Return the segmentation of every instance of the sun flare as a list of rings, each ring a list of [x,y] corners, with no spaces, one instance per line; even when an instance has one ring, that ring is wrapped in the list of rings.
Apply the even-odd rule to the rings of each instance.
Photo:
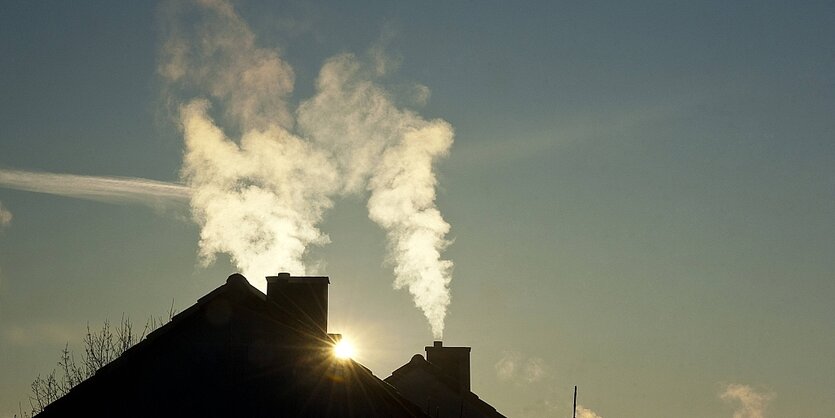
[[[342,339],[334,346],[334,354],[336,358],[343,359],[349,359],[354,357],[355,353],[354,347],[348,340]]]

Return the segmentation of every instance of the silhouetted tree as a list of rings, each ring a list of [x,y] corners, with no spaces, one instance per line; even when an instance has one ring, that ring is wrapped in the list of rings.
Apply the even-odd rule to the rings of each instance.
[[[72,388],[90,377],[98,370],[120,356],[131,347],[145,338],[148,334],[171,320],[176,313],[172,305],[166,316],[152,317],[146,321],[145,325],[141,332],[137,333],[130,319],[123,315],[120,322],[113,327],[107,319],[99,330],[92,330],[88,322],[86,334],[83,339],[84,350],[78,362],[68,342],[61,352],[57,367],[45,376],[38,375],[31,384],[31,392],[29,399],[31,411],[27,413],[19,406],[19,414],[14,417],[28,418],[42,411],[48,405],[68,393]]]

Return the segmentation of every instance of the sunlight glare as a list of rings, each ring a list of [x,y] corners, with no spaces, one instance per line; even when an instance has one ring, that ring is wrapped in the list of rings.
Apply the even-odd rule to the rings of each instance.
[[[353,346],[350,342],[345,339],[341,339],[334,347],[334,354],[337,358],[342,359],[350,359],[355,355],[355,351]]]

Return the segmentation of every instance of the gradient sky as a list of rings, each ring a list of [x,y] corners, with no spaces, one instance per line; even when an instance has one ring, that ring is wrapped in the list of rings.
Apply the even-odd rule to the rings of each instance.
[[[438,206],[452,227],[453,244],[444,254],[456,263],[444,344],[472,346],[473,390],[509,417],[570,416],[573,385],[580,386],[579,402],[604,418],[731,417],[741,404],[719,396],[735,383],[769,398],[763,416],[835,417],[835,96],[835,4],[830,1],[440,2],[241,1],[236,4],[263,46],[279,48],[297,74],[294,104],[312,95],[316,74],[326,58],[345,51],[362,54],[385,38],[388,53],[400,59],[399,69],[384,81],[394,96],[418,82],[433,92],[421,115],[448,120],[457,132],[451,154],[439,164]],[[13,1],[0,3],[0,168],[179,181],[183,141],[162,105],[156,66],[160,40],[156,5],[151,2]],[[0,188],[0,205],[14,217],[4,225],[0,215],[0,416],[16,411],[34,377],[51,371],[65,342],[78,347],[86,325],[128,315],[137,322],[166,312],[171,304],[182,311],[236,270],[224,257],[205,269],[197,259],[198,228],[184,209],[105,203]],[[384,234],[367,216],[364,196],[339,200],[321,225],[333,242],[312,254],[326,263],[317,272],[331,276],[331,328],[356,337],[362,362],[382,378],[432,342],[429,327],[407,292],[393,290]]]

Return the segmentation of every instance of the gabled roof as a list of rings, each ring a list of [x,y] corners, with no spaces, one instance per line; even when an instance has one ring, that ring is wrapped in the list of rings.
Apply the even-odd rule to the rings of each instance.
[[[207,304],[220,297],[234,295],[234,299],[239,300],[243,303],[255,302],[266,303],[266,295],[250,285],[245,277],[240,274],[233,274],[228,277],[226,283],[200,298],[196,303],[183,311],[173,316],[170,321],[150,333],[142,340],[128,349],[121,355],[95,372],[92,376],[71,389],[65,397],[70,396],[86,387],[94,384],[99,379],[117,370],[124,364],[131,361],[133,357],[140,355],[157,340],[177,330],[180,325],[197,314]],[[48,408],[56,403],[52,403]]]
[[[467,404],[478,411],[482,416],[495,417],[505,417],[492,406],[479,398],[476,394],[469,390],[464,388],[456,379],[435,365],[429,362],[420,354],[415,354],[409,362],[392,372],[392,375],[383,380],[394,386],[414,402],[420,405],[420,402],[410,397],[404,384],[405,382],[418,373],[422,373],[431,376],[435,382],[447,390],[450,394],[454,394],[461,397],[461,401]],[[433,411],[426,411],[431,415]]]
[[[398,394],[395,389],[372,374],[370,370],[353,361],[335,361],[330,354],[331,342],[326,334],[312,335],[308,328],[301,327],[278,314],[283,310],[254,287],[240,274],[232,274],[224,284],[206,295],[110,363],[72,389],[64,396],[46,407],[39,417],[73,416],[83,410],[85,416],[113,416],[116,410],[120,416],[150,416],[146,410],[161,410],[163,415],[191,415],[198,412],[204,416],[231,416],[243,413],[248,416],[362,416],[366,415],[424,417],[420,410]],[[137,403],[136,411],[124,410],[124,403]],[[176,404],[169,407],[164,402]]]

